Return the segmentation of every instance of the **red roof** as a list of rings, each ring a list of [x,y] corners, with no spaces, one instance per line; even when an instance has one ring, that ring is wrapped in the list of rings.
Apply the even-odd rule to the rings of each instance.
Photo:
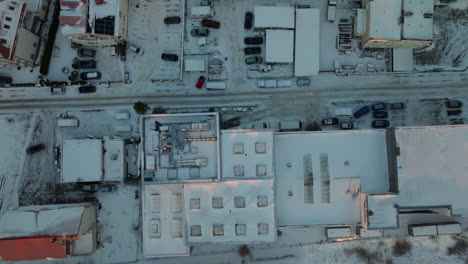
[[[54,237],[42,237],[38,238],[16,238],[0,239],[0,257],[5,261],[18,261],[37,260],[53,258],[54,259],[60,259],[67,258],[66,245],[69,241]]]

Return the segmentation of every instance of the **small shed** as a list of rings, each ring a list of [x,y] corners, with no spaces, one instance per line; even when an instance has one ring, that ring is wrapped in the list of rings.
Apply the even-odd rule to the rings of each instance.
[[[201,72],[205,71],[205,61],[202,59],[186,59],[185,62],[185,71],[188,72]]]

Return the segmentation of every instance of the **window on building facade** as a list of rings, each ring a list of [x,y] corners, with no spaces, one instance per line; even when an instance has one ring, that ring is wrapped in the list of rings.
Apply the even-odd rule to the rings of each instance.
[[[212,200],[212,206],[214,209],[218,209],[223,208],[223,198],[219,197],[213,197]]]
[[[213,226],[213,236],[223,236],[224,234],[224,225],[220,224],[216,224],[214,225]]]
[[[245,208],[245,197],[240,196],[236,196],[234,200],[234,204],[235,208]]]

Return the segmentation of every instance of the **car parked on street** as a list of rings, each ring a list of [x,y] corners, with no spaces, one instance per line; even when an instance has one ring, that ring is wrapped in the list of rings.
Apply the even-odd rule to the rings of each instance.
[[[252,12],[247,12],[245,13],[244,24],[244,29],[250,29],[252,28],[253,14]]]
[[[12,78],[8,76],[5,76],[1,75],[0,78],[0,85],[11,85],[12,81]]]
[[[215,29],[219,29],[220,27],[220,22],[214,20],[208,19],[202,19],[200,25],[201,23],[201,26],[207,27]]]
[[[461,115],[462,111],[463,110],[457,109],[455,110],[447,110],[447,115],[450,116],[456,116]]]
[[[248,48],[244,48],[244,51],[246,55],[259,54],[261,54],[261,47],[246,47]]]
[[[78,60],[74,60],[71,66],[75,69],[95,69],[96,67],[96,61],[94,60],[80,60],[76,59]]]
[[[144,53],[143,49],[140,48],[133,44],[129,43],[128,44],[128,49],[133,52],[140,56],[144,54]]]
[[[46,148],[45,144],[38,144],[30,146],[26,149],[27,154],[31,154],[39,152],[44,151]]]
[[[51,94],[56,94],[54,95],[63,94],[65,93],[65,87],[63,86],[55,86],[51,87]]]
[[[326,118],[322,119],[322,125],[337,125],[339,122],[338,118]]]
[[[386,103],[380,102],[382,103],[373,104],[371,107],[373,111],[385,110],[387,107],[387,103]]]
[[[365,106],[363,107],[358,110],[353,114],[354,118],[359,118],[365,115],[370,112],[370,108],[369,106]]]
[[[389,127],[390,123],[388,120],[376,120],[372,121],[372,127],[375,128],[385,128]]]
[[[376,118],[387,118],[388,116],[388,112],[386,111],[380,110],[378,111],[374,111],[373,113],[373,117]]]
[[[247,37],[244,39],[244,43],[247,45],[256,45],[263,44],[263,38],[261,37]]]
[[[209,29],[201,28],[195,28],[197,29],[192,29],[191,31],[191,35],[194,37],[205,37],[209,35]]]
[[[93,49],[85,48],[79,48],[77,51],[77,55],[80,57],[95,57],[96,53],[97,52]]]
[[[211,0],[203,0],[202,2],[201,0],[200,6],[206,6],[213,7],[213,4]]]
[[[96,87],[92,85],[87,85],[79,87],[79,93],[92,93],[96,92]]]
[[[195,87],[201,89],[203,86],[206,80],[207,79],[203,76],[200,76],[199,79],[198,79],[196,84]]]
[[[396,102],[398,103],[391,103],[390,105],[390,109],[393,110],[398,110],[405,109],[406,105],[405,107],[405,103],[401,102]]]
[[[351,122],[347,121],[345,122],[341,122],[340,125],[340,129],[345,130],[350,130],[356,127],[356,122]]]
[[[174,61],[174,62],[178,61],[178,55],[174,54],[164,53],[161,54],[161,59],[167,61]]]
[[[178,24],[182,21],[181,20],[179,16],[173,16],[171,17],[167,17],[164,19],[164,23],[167,24]]]
[[[445,103],[447,108],[461,108],[463,104],[462,103],[461,101],[455,100],[449,100],[451,101],[446,101]]]
[[[99,189],[99,184],[85,184],[81,186],[82,191],[91,192],[97,192]]]
[[[262,57],[258,56],[254,57],[250,57],[245,59],[245,63],[248,65],[253,64],[259,64],[263,62],[263,61]]]
[[[87,72],[83,72],[80,74],[80,78],[83,80],[96,80],[101,79],[101,73],[97,71],[89,71]]]
[[[115,192],[117,190],[117,186],[114,184],[108,184],[110,185],[106,185],[100,186],[99,190],[102,192]]]

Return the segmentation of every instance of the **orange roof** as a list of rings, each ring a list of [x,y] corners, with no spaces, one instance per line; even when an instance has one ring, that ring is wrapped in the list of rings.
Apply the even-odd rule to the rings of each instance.
[[[37,238],[16,238],[0,239],[0,257],[5,261],[15,261],[38,260],[51,258],[54,259],[60,259],[67,258],[66,245],[70,241],[62,241],[64,238],[48,237],[41,237]]]

